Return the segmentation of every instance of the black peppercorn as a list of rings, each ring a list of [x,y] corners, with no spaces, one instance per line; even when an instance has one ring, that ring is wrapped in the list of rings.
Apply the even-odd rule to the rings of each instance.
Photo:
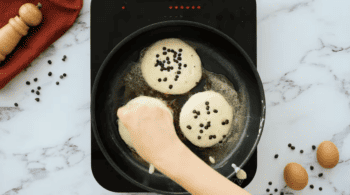
[[[313,144],[312,149],[315,150],[316,148],[315,144],[314,146]]]
[[[270,180],[269,185],[272,185],[272,182]]]
[[[36,88],[39,90],[42,88],[39,86]]]
[[[49,62],[47,63],[52,64],[52,61],[50,60],[47,61]]]
[[[303,153],[303,150],[300,150],[300,153]]]
[[[13,104],[17,107],[18,107],[18,104],[17,103]]]
[[[34,78],[34,80],[36,83],[38,79],[36,78]]]
[[[323,173],[321,173],[317,176],[322,177],[323,175]]]
[[[59,82],[56,82],[56,85],[59,85]]]
[[[288,147],[291,147],[292,146],[290,142],[288,145]]]
[[[40,100],[39,98],[35,98],[35,99],[38,103]]]
[[[35,93],[38,95],[40,95],[40,92],[38,91]]]
[[[315,168],[312,166],[310,166],[310,169],[313,170]]]
[[[312,185],[310,185],[310,188],[313,189],[315,187]]]
[[[27,83],[25,84],[30,85],[30,82],[28,81],[25,82]]]
[[[290,148],[293,150],[296,148],[293,146]]]
[[[278,154],[277,155],[276,153],[275,158],[278,158]]]

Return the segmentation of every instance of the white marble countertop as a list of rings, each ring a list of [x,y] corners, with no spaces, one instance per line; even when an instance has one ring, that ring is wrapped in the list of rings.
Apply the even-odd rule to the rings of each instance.
[[[254,179],[245,189],[254,194],[276,194],[273,189],[278,188],[278,194],[285,185],[283,178],[283,168],[290,162],[296,162],[305,167],[309,175],[309,185],[301,191],[288,190],[297,194],[315,194],[350,195],[350,31],[350,0],[295,0],[291,1],[277,0],[257,0],[258,60],[258,71],[263,82],[267,102],[265,127],[258,148],[258,167]],[[0,194],[7,195],[102,195],[116,194],[101,187],[95,180],[91,172],[90,117],[90,0],[84,0],[84,6],[74,26],[35,60],[30,66],[0,91]],[[340,154],[339,164],[335,168],[328,170],[321,167],[316,161],[316,152],[311,149],[312,144],[318,146],[323,140],[330,140],[338,147]],[[30,92],[35,89],[41,87],[40,96]],[[287,147],[289,142],[297,148],[293,151]],[[64,73],[68,74],[63,80],[58,77]],[[68,57],[65,62],[61,60],[64,54]],[[278,159],[274,159],[274,154],[279,154]],[[40,98],[40,102],[35,101],[36,96]],[[314,189],[309,188],[310,183],[314,185]],[[31,82],[29,86],[25,84],[27,80]],[[318,177],[318,173],[323,173],[323,177]],[[308,167],[315,166],[313,171]],[[54,74],[48,77],[50,71]],[[34,77],[40,80],[34,82]],[[53,62],[50,66],[48,60]],[[13,106],[18,102],[18,107]],[[305,153],[300,153],[301,148]],[[272,180],[272,185],[267,184]],[[270,192],[265,192],[268,187]]]

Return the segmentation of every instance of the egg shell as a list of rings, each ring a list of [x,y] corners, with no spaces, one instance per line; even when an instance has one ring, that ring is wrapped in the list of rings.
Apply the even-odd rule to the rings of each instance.
[[[295,190],[301,190],[307,186],[308,182],[308,174],[306,170],[300,164],[292,162],[287,165],[284,170],[284,179],[287,185],[291,188]]]
[[[324,141],[318,146],[317,153],[317,159],[320,165],[325,168],[332,168],[336,166],[338,164],[339,160],[339,152],[336,146],[333,142],[329,141]]]

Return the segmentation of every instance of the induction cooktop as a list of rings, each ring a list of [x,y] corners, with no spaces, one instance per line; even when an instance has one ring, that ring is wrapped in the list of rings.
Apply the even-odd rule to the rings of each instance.
[[[256,0],[250,0],[241,1],[223,0],[180,1],[170,0],[121,0],[117,1],[113,0],[93,0],[91,4],[91,91],[97,74],[100,67],[111,50],[122,40],[135,31],[146,26],[159,22],[171,20],[185,20],[197,22],[213,27],[221,31],[233,39],[246,51],[257,67]],[[98,146],[95,138],[93,132],[91,132],[91,166],[93,174],[96,180],[101,186],[110,191],[117,192],[147,192],[128,181],[114,170],[102,153]],[[239,180],[234,176],[230,180],[243,188],[251,182],[255,175],[257,167],[257,148],[247,163],[242,168],[247,174],[247,179],[243,180]]]

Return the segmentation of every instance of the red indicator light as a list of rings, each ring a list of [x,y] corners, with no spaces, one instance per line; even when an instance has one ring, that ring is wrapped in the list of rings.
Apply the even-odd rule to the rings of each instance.
[[[189,9],[191,7],[187,6],[186,5],[186,9]]]
[[[122,6],[122,9],[125,9],[125,6]]]
[[[181,9],[184,9],[184,6],[180,6]]]
[[[174,6],[169,6],[169,9],[172,9],[173,7]]]
[[[192,9],[195,9],[195,6],[192,6]]]
[[[175,9],[178,9],[178,6],[175,6]]]
[[[197,9],[200,9],[202,7],[198,6],[197,5]]]

